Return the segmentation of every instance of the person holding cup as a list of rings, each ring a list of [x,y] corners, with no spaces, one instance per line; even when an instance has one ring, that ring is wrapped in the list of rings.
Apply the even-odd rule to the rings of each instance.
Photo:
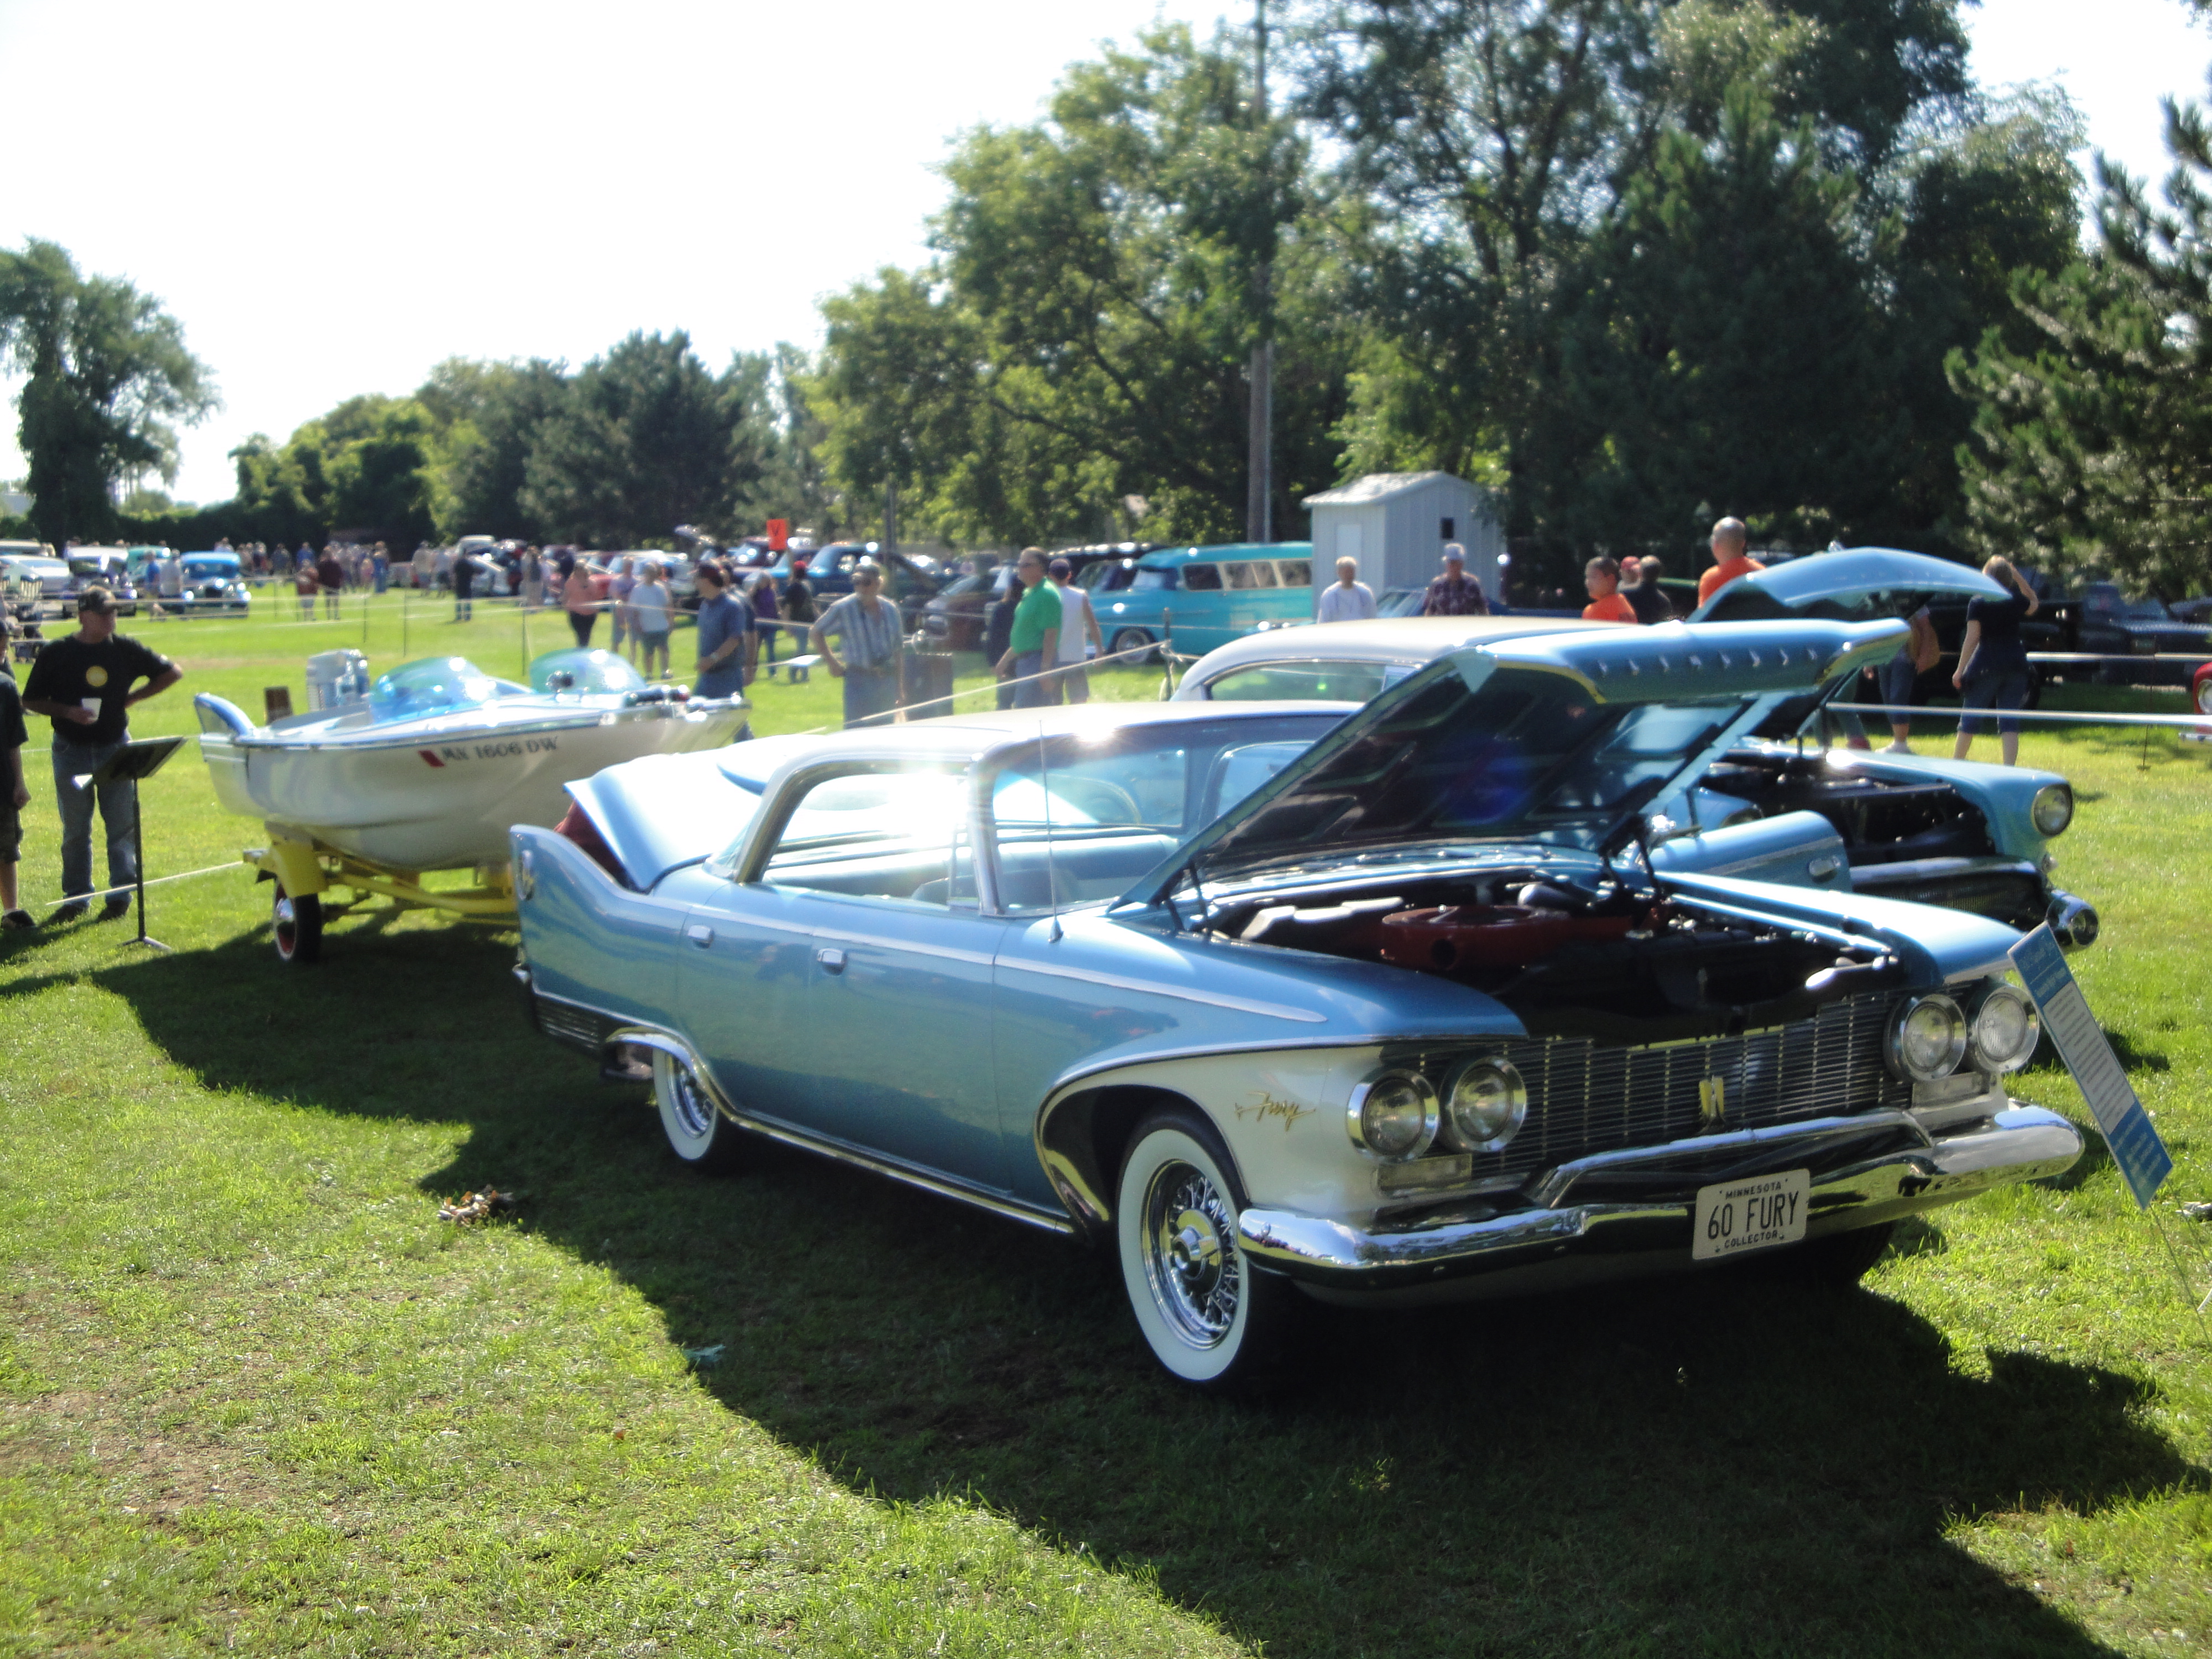
[[[92,893],[91,825],[95,803],[106,828],[110,885],[101,918],[109,921],[128,915],[137,872],[134,848],[135,799],[130,782],[116,781],[94,787],[77,781],[92,774],[129,739],[128,708],[176,685],[183,672],[175,664],[138,641],[116,633],[115,600],[105,586],[91,586],[79,595],[77,632],[45,644],[33,665],[22,695],[25,712],[50,718],[55,729],[52,752],[56,799],[62,826],[62,885],[65,901],[54,920],[70,921],[86,915]]]

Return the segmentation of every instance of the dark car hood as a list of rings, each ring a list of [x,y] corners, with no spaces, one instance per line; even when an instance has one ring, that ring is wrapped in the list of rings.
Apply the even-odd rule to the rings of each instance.
[[[1861,622],[1879,616],[1905,616],[1933,598],[2005,598],[2007,590],[1969,565],[1899,550],[1865,548],[1838,550],[1796,560],[1736,579],[1722,588],[1688,619],[1693,623],[1778,619],[1793,615]]]
[[[1601,850],[1636,815],[1660,811],[1780,702],[1817,691],[1896,653],[1909,635],[1904,623],[1797,621],[1604,629],[1512,637],[1454,650],[1380,695],[1252,796],[1192,837],[1126,895],[1123,902],[1155,903],[1196,860],[1217,872],[1428,847],[1514,841],[1587,851]]]

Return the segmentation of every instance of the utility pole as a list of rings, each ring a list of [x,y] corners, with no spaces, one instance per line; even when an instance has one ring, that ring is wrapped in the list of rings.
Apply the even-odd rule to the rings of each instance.
[[[1262,337],[1252,350],[1249,370],[1248,495],[1246,540],[1259,544],[1272,543],[1272,374],[1273,350],[1272,331],[1271,260],[1262,260],[1257,268],[1255,287]],[[1257,127],[1264,139],[1268,125],[1267,0],[1255,0],[1255,112]],[[1265,163],[1271,176],[1271,162]]]

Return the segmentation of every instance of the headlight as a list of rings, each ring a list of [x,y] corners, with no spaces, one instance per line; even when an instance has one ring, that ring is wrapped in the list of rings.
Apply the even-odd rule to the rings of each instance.
[[[1527,1091],[1522,1077],[1511,1064],[1494,1057],[1474,1060],[1458,1068],[1446,1094],[1443,1127],[1446,1141],[1460,1151],[1486,1152],[1502,1152],[1523,1124],[1527,1113]]]
[[[2063,782],[2043,787],[2033,797],[2031,811],[2032,819],[2038,832],[2045,838],[2054,838],[2067,830],[2074,813],[2074,803],[2069,786]]]
[[[2001,1075],[2019,1070],[2027,1064],[2035,1050],[2039,1036],[2039,1018],[2030,1000],[2016,988],[2001,982],[1992,984],[1976,1004],[1969,1023],[1969,1045],[1976,1069]]]
[[[1347,1128],[1355,1144],[1387,1159],[1398,1162],[1417,1157],[1431,1145],[1438,1128],[1438,1100],[1433,1086],[1416,1073],[1389,1073],[1354,1090],[1347,1110]]]
[[[1935,1082],[1953,1073],[1965,1057],[1967,1043],[1966,1023],[1958,1004],[1947,995],[1936,994],[1914,999],[1903,1006],[1892,1027],[1887,1044],[1887,1058],[1893,1071],[1917,1082]]]

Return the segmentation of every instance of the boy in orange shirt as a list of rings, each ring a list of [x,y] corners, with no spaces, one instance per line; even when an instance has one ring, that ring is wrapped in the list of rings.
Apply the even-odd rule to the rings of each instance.
[[[1621,568],[1612,557],[1600,556],[1588,562],[1585,571],[1586,586],[1592,601],[1582,612],[1583,619],[1635,624],[1639,621],[1631,603],[1618,592]]]

